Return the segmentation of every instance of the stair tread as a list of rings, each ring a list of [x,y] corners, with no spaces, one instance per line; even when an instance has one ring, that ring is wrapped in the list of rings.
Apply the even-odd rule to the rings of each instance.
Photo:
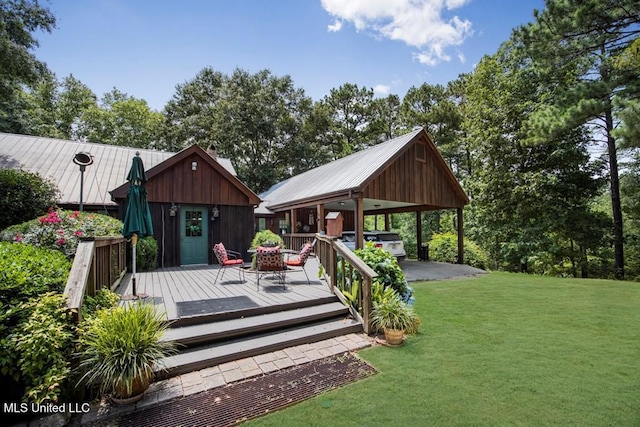
[[[338,335],[345,333],[352,332],[361,325],[358,321],[350,318],[345,318],[338,320],[326,321],[317,324],[293,328],[238,340],[212,344],[186,351],[164,358],[161,365],[168,371],[186,365],[201,364],[207,361],[221,360],[231,355],[240,354],[249,354],[256,355],[261,353],[263,348],[271,352],[275,345],[279,348],[287,348],[289,344],[294,345],[302,340],[308,340],[312,342],[314,336],[322,336],[322,340],[327,334]]]
[[[294,321],[324,317],[331,317],[348,313],[348,308],[340,302],[334,302],[325,304],[266,314],[199,324],[168,329],[164,335],[163,340],[168,341],[183,341],[196,340],[200,337],[207,337],[214,336],[218,334],[229,334],[235,331],[239,333],[243,331],[265,329],[272,325],[276,325]]]

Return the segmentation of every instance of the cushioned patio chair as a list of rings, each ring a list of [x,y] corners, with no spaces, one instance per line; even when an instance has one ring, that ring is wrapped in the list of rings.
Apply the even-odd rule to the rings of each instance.
[[[286,289],[285,279],[286,273],[286,266],[284,262],[284,257],[279,246],[273,247],[266,247],[258,246],[256,249],[256,261],[257,289],[259,292],[260,281],[260,277],[267,273],[271,273],[277,277],[279,282],[283,284],[283,288]]]
[[[289,267],[301,267],[302,271],[304,272],[307,279],[307,283],[309,284],[310,280],[307,273],[305,269],[305,265],[307,260],[313,249],[314,243],[306,243],[298,254],[291,257],[289,257],[285,260],[285,264]]]
[[[214,245],[213,251],[220,265],[220,267],[213,284],[217,283],[218,277],[222,278],[226,269],[229,268],[234,268],[238,269],[240,281],[245,281],[244,274],[244,261],[241,254],[238,252],[227,250],[222,242]]]

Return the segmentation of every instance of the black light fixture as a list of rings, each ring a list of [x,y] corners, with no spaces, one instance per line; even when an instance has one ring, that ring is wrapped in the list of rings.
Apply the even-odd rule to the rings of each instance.
[[[218,208],[217,205],[214,205],[211,211],[211,220],[214,221],[218,218],[220,213]]]
[[[73,162],[79,166],[81,174],[80,183],[80,197],[79,210],[83,212],[83,189],[84,173],[86,169],[86,166],[93,164],[93,157],[90,153],[86,152],[80,152],[74,155]]]
[[[175,217],[177,213],[178,209],[178,206],[174,205],[176,204],[172,202],[169,210],[169,214],[171,217]]]

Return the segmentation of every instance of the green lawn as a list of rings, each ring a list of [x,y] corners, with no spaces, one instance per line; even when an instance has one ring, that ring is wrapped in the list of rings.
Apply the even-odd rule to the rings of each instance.
[[[253,426],[412,426],[455,425],[492,426],[513,425],[640,426],[640,284],[599,280],[578,280],[500,273],[493,273],[482,277],[464,280],[412,284],[416,290],[416,308],[423,322],[420,334],[410,337],[402,348],[377,347],[361,351],[359,355],[380,370],[377,375],[247,423]]]

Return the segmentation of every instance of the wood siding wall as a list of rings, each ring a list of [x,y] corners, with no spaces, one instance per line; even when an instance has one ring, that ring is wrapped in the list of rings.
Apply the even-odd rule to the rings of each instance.
[[[426,160],[422,161],[416,158],[416,149],[418,144],[425,144],[417,141],[413,144],[395,161],[365,187],[363,193],[365,198],[406,202],[414,203],[422,205],[431,205],[445,208],[464,207],[464,202],[456,192],[453,185],[448,177],[448,172],[443,170],[443,166],[434,155],[429,147],[423,145],[422,150],[426,150]]]
[[[208,205],[214,203],[222,205],[248,206],[250,202],[247,196],[218,172],[203,161],[201,157],[196,154],[192,154],[173,166],[152,178],[147,184],[148,200],[152,202],[161,202],[188,203],[194,205]],[[193,161],[197,162],[197,171],[192,170]]]
[[[208,234],[209,247],[208,260],[209,264],[217,263],[212,250],[214,244],[221,242],[229,249],[242,253],[245,261],[250,261],[247,251],[254,236],[254,218],[253,207],[247,206],[229,206],[217,205],[220,215],[214,222],[209,219]],[[158,244],[158,268],[180,266],[180,210],[174,216],[170,216],[171,203],[149,203],[154,229],[154,236]],[[196,206],[206,206],[210,211],[213,205],[202,204]],[[120,218],[124,217],[124,204],[122,205]],[[186,208],[191,205],[180,205],[180,208]]]

